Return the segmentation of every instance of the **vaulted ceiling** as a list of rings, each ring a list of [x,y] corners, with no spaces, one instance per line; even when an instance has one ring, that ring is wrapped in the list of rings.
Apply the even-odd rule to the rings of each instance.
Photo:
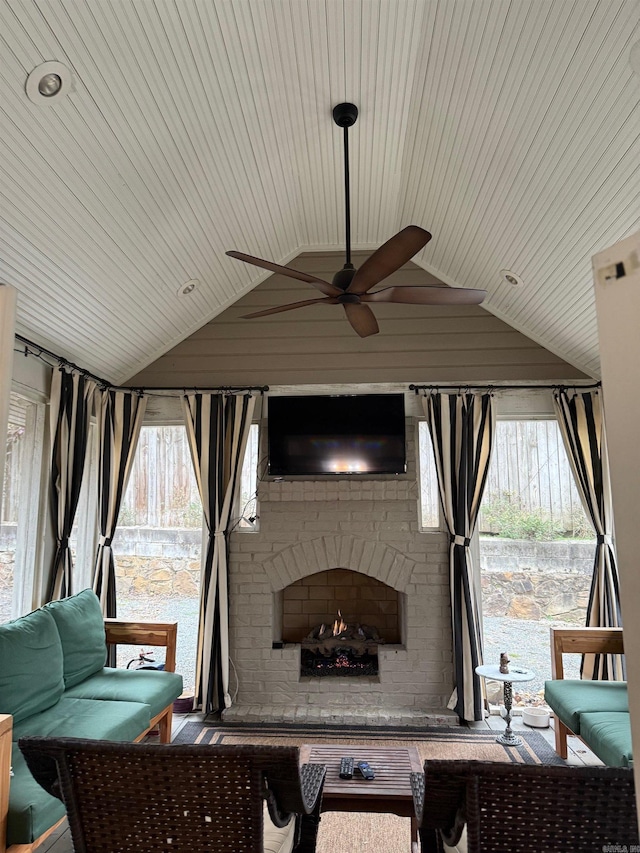
[[[639,68],[640,8],[636,0],[205,0],[0,0],[0,181],[0,280],[18,288],[18,333],[113,381],[124,381],[216,316],[266,276],[224,254],[232,248],[285,264],[303,251],[334,251],[344,245],[342,135],[331,119],[332,106],[344,100],[356,102],[361,114],[350,134],[352,166],[352,235],[355,248],[372,250],[411,222],[431,231],[433,239],[413,261],[448,285],[488,289],[484,308],[590,376],[600,375],[590,256],[640,228],[640,85]],[[71,89],[57,98],[28,95],[25,86],[29,72],[48,60],[68,68]],[[500,274],[507,268],[525,282],[515,289]],[[178,295],[187,281],[200,282],[189,296]]]

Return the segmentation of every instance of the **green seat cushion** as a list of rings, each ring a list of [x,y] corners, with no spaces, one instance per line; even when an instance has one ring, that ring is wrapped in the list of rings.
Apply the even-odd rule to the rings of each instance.
[[[65,698],[76,698],[134,702],[141,702],[150,706],[152,718],[157,715],[177,698],[182,692],[182,676],[175,673],[152,670],[133,670],[105,668],[65,692]]]
[[[545,681],[545,701],[563,723],[575,734],[581,734],[581,714],[604,711],[629,712],[627,686],[626,682],[597,681],[573,679],[558,679]]]
[[[56,705],[38,714],[33,715],[14,726],[12,738],[16,741],[25,736],[64,737],[118,741],[132,741],[149,727],[151,717],[150,708],[147,704],[119,701],[94,700],[63,697]]]
[[[11,760],[13,772],[10,782],[7,833],[7,846],[15,844],[26,844],[32,842],[65,816],[65,808],[62,802],[49,794],[36,782],[28,768],[17,743],[13,743]]]
[[[598,712],[600,713],[586,713],[581,716],[581,736],[595,754],[605,765],[613,767],[626,767],[632,764],[632,751],[630,713]]]
[[[106,658],[106,645],[104,620],[98,598],[92,590],[86,589],[73,596],[46,604],[43,609],[50,613],[56,623],[61,640],[64,660],[64,682],[67,689],[79,683],[104,667]]]
[[[54,705],[58,702],[64,691],[63,668],[63,652],[59,633],[51,614],[41,609],[0,626],[0,713],[13,714],[14,724]]]

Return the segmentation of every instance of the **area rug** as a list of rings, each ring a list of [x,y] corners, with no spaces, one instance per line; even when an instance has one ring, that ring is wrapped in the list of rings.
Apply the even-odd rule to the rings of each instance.
[[[539,732],[518,733],[524,743],[517,747],[504,746],[496,741],[496,732],[488,729],[471,729],[464,727],[426,727],[413,729],[393,727],[327,727],[309,725],[267,724],[228,724],[200,722],[187,722],[174,737],[174,743],[290,745],[299,746],[305,743],[340,743],[365,745],[373,740],[391,746],[415,746],[422,761],[430,759],[454,759],[483,760],[523,764],[565,764]]]
[[[464,727],[432,727],[424,728],[324,726],[285,724],[224,724],[216,722],[186,722],[174,738],[174,743],[301,745],[305,743],[320,743],[367,744],[373,742],[390,746],[416,746],[422,760],[438,758],[474,759],[525,764],[565,764],[539,732],[517,733],[524,739],[521,747],[506,747],[496,742],[496,732],[488,729],[471,729]],[[389,814],[325,812],[321,817],[315,853],[408,853],[411,848],[410,819]]]

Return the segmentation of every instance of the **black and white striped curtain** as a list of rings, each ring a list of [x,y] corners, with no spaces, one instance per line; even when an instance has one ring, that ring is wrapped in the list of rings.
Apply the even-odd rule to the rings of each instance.
[[[98,486],[98,505],[99,539],[94,568],[93,588],[100,600],[104,616],[111,617],[117,616],[115,566],[112,544],[123,497],[132,467],[146,407],[146,398],[136,393],[110,390],[103,390],[100,397],[98,414],[100,437],[99,477]]]
[[[96,383],[82,374],[61,369],[53,371],[50,400],[50,427],[52,454],[51,461],[51,499],[52,517],[56,540],[56,548],[47,593],[47,600],[60,599],[73,593],[73,564],[69,541],[77,508],[83,477],[93,401]]]
[[[450,589],[452,616],[455,689],[449,704],[462,720],[483,720],[484,704],[484,685],[475,670],[483,662],[481,601],[479,567],[474,567],[469,546],[474,531],[486,481],[493,441],[495,423],[492,395],[467,393],[448,394],[430,393],[423,401],[433,445],[441,504],[450,539]]]
[[[208,533],[208,542],[202,565],[202,575],[196,667],[196,705],[206,712],[224,709],[232,704],[229,688],[228,537],[235,494],[240,484],[242,466],[255,403],[255,399],[248,395],[196,394],[184,395],[183,404],[188,439]]]
[[[603,407],[601,392],[558,389],[554,394],[555,409],[568,456],[585,511],[594,528],[597,539],[594,567],[586,618],[586,627],[621,627],[620,589],[613,536],[613,512]],[[597,680],[623,680],[625,676],[622,655],[583,655],[581,670],[581,678]]]

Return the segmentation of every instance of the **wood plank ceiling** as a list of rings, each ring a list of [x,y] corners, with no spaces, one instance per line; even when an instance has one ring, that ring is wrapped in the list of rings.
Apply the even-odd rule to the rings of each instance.
[[[18,288],[18,332],[116,383],[131,377],[248,292],[265,276],[223,253],[233,248],[283,263],[305,251],[333,251],[344,246],[341,133],[331,121],[331,107],[344,99],[357,103],[361,115],[351,134],[354,247],[371,251],[410,222],[428,229],[435,237],[414,262],[449,285],[487,288],[484,308],[592,377],[600,373],[590,257],[640,227],[640,80],[629,63],[630,50],[640,39],[640,5],[637,0],[139,0],[0,0],[0,181],[0,280]],[[25,93],[25,80],[34,67],[54,59],[71,71],[73,91],[59,99],[32,102]],[[512,289],[500,276],[505,267],[521,276],[526,285]],[[177,294],[191,278],[200,284],[188,298]]]

